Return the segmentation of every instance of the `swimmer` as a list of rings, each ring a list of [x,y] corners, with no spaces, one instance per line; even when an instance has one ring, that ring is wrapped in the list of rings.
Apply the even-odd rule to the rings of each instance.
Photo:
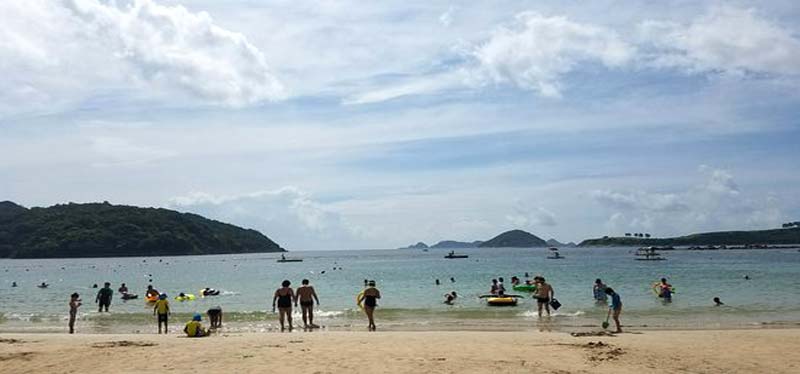
[[[119,292],[123,295],[127,294],[129,291],[125,283],[122,283],[118,290],[118,292]]]
[[[12,282],[11,288],[12,287],[18,287],[17,283],[16,282]]]
[[[725,305],[720,299],[719,297],[715,297],[714,296],[713,301],[715,304],[715,306],[721,306]]]
[[[667,301],[671,301],[672,293],[674,292],[673,289],[672,285],[668,283],[667,282],[666,278],[661,278],[660,283],[655,286],[658,287],[658,291],[659,297],[664,298],[666,302]]]
[[[453,305],[454,300],[457,298],[457,295],[455,291],[451,291],[453,292],[444,295],[445,298],[444,303],[448,305]]]
[[[438,285],[436,286],[440,285],[440,282],[438,278],[436,279],[435,280],[435,285]]]

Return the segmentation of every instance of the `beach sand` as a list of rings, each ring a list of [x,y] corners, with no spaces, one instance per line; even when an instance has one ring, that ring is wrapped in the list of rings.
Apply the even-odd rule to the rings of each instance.
[[[0,339],[0,373],[117,373],[121,372],[278,373],[677,373],[800,373],[800,329],[737,330],[649,331],[608,336],[575,337],[563,332],[338,332],[316,332],[223,334],[207,338],[191,339],[177,335],[111,334],[1,334]]]

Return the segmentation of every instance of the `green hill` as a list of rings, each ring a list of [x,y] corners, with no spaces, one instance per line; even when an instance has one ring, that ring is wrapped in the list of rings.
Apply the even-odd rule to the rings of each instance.
[[[625,237],[608,237],[585,240],[578,245],[582,247],[591,246],[671,246],[748,245],[760,244],[767,245],[792,244],[800,244],[800,227],[751,231],[729,231],[702,233],[670,238],[647,238]]]
[[[266,252],[279,252],[286,251],[277,244],[259,232],[204,218],[198,215],[157,208],[143,208],[100,203],[55,205],[51,207],[27,209],[11,202],[0,202],[0,258],[54,258],[87,257],[142,256],[191,255]]]
[[[519,248],[542,247],[546,247],[547,245],[546,241],[534,235],[522,230],[512,230],[503,233],[491,239],[480,244],[479,247],[486,248]]]

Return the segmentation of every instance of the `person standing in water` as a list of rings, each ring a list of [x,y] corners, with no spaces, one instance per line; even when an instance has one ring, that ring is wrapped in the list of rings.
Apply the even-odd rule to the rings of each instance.
[[[666,301],[671,301],[672,295],[674,291],[672,285],[667,282],[666,278],[661,278],[660,283],[655,286],[658,288],[658,296]]]
[[[69,304],[69,333],[72,334],[74,333],[74,326],[76,319],[78,309],[82,304],[78,293],[72,293]]]
[[[302,312],[303,323],[305,328],[317,328],[320,326],[313,324],[313,317],[314,301],[319,305],[319,300],[313,286],[309,285],[309,280],[304,278],[301,282],[301,286],[297,288],[296,293],[295,307],[297,307],[297,302],[299,302]]]
[[[548,317],[550,315],[550,308],[549,304],[554,296],[554,291],[551,285],[547,283],[544,277],[538,276],[533,278],[537,285],[536,293],[533,297],[537,299],[538,312],[538,316],[541,318],[543,306],[546,311]]]
[[[297,302],[294,292],[290,287],[291,283],[288,279],[282,282],[282,287],[275,291],[272,303],[273,314],[275,312],[276,304],[279,311],[279,319],[281,326],[281,331],[285,330],[284,320],[288,320],[289,330],[293,330],[291,313],[292,311],[292,304]]]
[[[607,295],[604,290],[608,287],[602,282],[602,280],[598,278],[595,282],[593,289],[593,294],[594,298],[597,303],[607,303]]]
[[[622,308],[622,304],[620,296],[610,287],[606,287],[604,292],[611,297],[612,301],[610,307],[613,319],[615,323],[616,327],[616,333],[622,333],[621,324],[619,318]]]
[[[359,295],[359,299],[357,300],[357,304],[361,305],[363,301],[364,310],[368,318],[369,323],[368,328],[369,331],[376,331],[376,326],[374,320],[374,312],[377,305],[377,299],[380,299],[381,297],[380,291],[376,287],[376,283],[373,279],[368,282],[368,287]]]
[[[162,329],[161,327],[163,322],[164,328],[164,334],[168,334],[168,318],[171,313],[170,310],[169,305],[166,294],[160,294],[159,299],[155,302],[153,315],[157,314],[158,328],[158,333],[161,334]]]
[[[96,298],[96,303],[98,303],[98,312],[103,312],[104,308],[107,313],[112,299],[113,291],[110,287],[110,282],[105,282],[103,288],[98,291]]]

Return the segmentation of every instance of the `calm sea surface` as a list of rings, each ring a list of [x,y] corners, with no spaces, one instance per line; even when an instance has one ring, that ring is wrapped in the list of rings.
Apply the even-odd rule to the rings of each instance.
[[[84,302],[79,315],[78,330],[84,332],[151,332],[156,328],[151,309],[142,299],[123,302],[116,291],[110,313],[97,314],[93,285],[109,281],[115,291],[122,282],[142,298],[149,279],[158,290],[168,293],[174,314],[172,328],[178,330],[191,314],[219,304],[224,310],[227,331],[275,331],[277,317],[271,313],[271,296],[282,280],[289,279],[296,288],[304,277],[310,280],[321,298],[317,322],[332,330],[361,330],[367,323],[353,301],[367,279],[375,279],[383,295],[376,314],[379,327],[393,329],[473,329],[524,330],[539,329],[576,330],[597,328],[606,315],[607,307],[594,304],[591,291],[594,278],[601,278],[621,294],[624,306],[623,325],[639,328],[732,328],[800,324],[800,252],[794,250],[664,251],[667,261],[635,261],[630,248],[561,249],[565,259],[548,261],[545,249],[466,249],[458,252],[470,255],[468,259],[446,260],[444,250],[401,250],[293,252],[287,256],[303,258],[303,263],[276,263],[279,254],[130,258],[17,260],[0,260],[0,331],[28,331],[65,332],[69,294],[79,292]],[[563,307],[550,319],[537,319],[534,300],[526,296],[517,307],[489,307],[477,297],[488,292],[491,278],[504,277],[510,293],[510,276],[527,274],[544,276],[552,284]],[[678,290],[672,302],[666,304],[653,295],[649,285],[665,276]],[[197,294],[204,286],[222,290],[222,295],[182,303],[172,299],[180,292]],[[453,307],[442,303],[444,292],[456,291],[460,296]],[[713,307],[712,297],[719,296],[727,306]],[[47,289],[36,288],[43,280],[51,285]]]

